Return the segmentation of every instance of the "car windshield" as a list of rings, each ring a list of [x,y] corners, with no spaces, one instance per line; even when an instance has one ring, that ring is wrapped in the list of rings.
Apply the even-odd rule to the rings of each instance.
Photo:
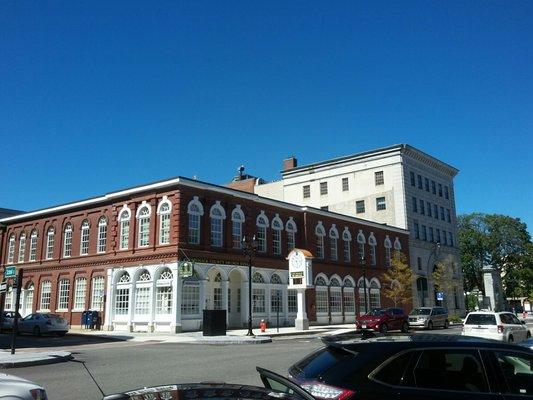
[[[496,325],[496,320],[494,315],[490,314],[469,314],[465,322],[466,325]]]
[[[382,316],[386,314],[386,311],[382,309],[375,309],[364,315],[371,316]]]
[[[431,309],[421,308],[416,308],[411,311],[410,315],[430,315],[431,311]]]

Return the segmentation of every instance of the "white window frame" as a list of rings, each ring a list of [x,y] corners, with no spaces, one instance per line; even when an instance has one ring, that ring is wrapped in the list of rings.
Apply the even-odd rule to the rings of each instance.
[[[50,311],[51,297],[51,292],[52,284],[50,280],[45,280],[41,282],[41,285],[39,307],[41,311]]]
[[[14,262],[15,250],[15,244],[16,240],[15,238],[15,234],[11,234],[9,238],[8,253],[7,262],[8,264],[12,264]]]
[[[224,246],[224,222],[223,222],[226,218],[226,214],[224,209],[219,200],[211,207],[210,212],[210,243],[212,247],[220,248]]]
[[[98,222],[98,240],[97,253],[104,253],[106,252],[107,242],[107,219],[105,216],[101,216]]]
[[[102,276],[96,276],[92,278],[91,297],[91,309],[101,311],[103,310],[103,305],[104,301],[103,300],[104,296],[105,278]]]
[[[172,208],[172,204],[170,200],[168,200],[167,196],[163,196],[163,199],[158,203],[157,213],[159,217],[159,239],[158,241],[159,245],[163,245],[170,244],[171,217]]]
[[[241,249],[242,247],[243,231],[242,227],[245,220],[245,217],[240,205],[236,205],[236,206],[232,211],[232,240],[234,249]]]
[[[391,249],[392,245],[388,235],[387,235],[384,242],[385,254],[385,265],[386,267],[390,267],[391,265]]]
[[[281,255],[282,251],[281,246],[282,248],[281,241],[281,232],[283,229],[283,223],[281,219],[278,214],[276,214],[272,221],[271,225],[272,231],[272,236],[273,240],[272,242],[273,250],[273,254],[277,255]]]
[[[84,220],[82,223],[81,229],[80,242],[80,255],[88,255],[89,246],[90,238],[90,226],[88,220]]]
[[[258,244],[257,251],[261,253],[267,253],[267,229],[269,225],[269,220],[262,209],[256,220],[257,232],[257,236],[256,236]]]
[[[315,228],[316,242],[317,258],[322,259],[326,258],[325,257],[324,244],[324,238],[326,235],[326,233],[321,221],[319,221]]]
[[[71,257],[72,253],[72,235],[73,231],[72,224],[68,222],[65,226],[64,232],[63,245],[63,257],[66,258]]]
[[[338,244],[339,234],[337,229],[336,228],[335,224],[332,224],[332,226],[329,231],[330,243],[330,257],[332,261],[337,261],[338,259]]]
[[[188,243],[197,245],[200,244],[201,232],[201,218],[204,214],[204,210],[202,205],[197,196],[193,196],[193,200],[191,200],[188,205]]]
[[[24,232],[22,232],[19,238],[19,242],[18,261],[19,263],[23,263],[25,261],[26,241],[26,233]]]
[[[49,228],[47,232],[46,253],[46,259],[49,260],[53,258],[55,239],[55,230],[53,227],[49,227]]]
[[[29,261],[36,261],[37,251],[37,246],[38,234],[36,230],[33,230],[30,235],[30,248]]]
[[[58,284],[58,294],[57,311],[68,311],[69,307],[70,293],[70,279],[61,279]]]
[[[293,219],[293,217],[289,217],[286,224],[285,228],[286,232],[287,248],[287,252],[288,252],[292,251],[295,247],[295,235],[297,231],[297,227],[295,222]]]
[[[150,246],[150,235],[151,213],[151,208],[149,204],[143,201],[140,207],[138,208],[136,216],[138,225],[137,240],[137,244],[139,248],[144,248]]]
[[[76,278],[75,283],[74,300],[73,311],[83,311],[85,308],[86,297],[87,279],[83,277],[78,277],[80,278]]]

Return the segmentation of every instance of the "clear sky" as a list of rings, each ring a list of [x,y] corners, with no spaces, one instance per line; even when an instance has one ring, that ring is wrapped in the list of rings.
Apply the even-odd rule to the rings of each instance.
[[[135,2],[5,1],[0,2],[0,207],[31,210],[97,195],[114,190],[179,175],[221,184],[231,180],[242,163],[248,173],[270,180],[278,179],[282,158],[292,154],[303,164],[399,143],[408,143],[460,169],[455,185],[458,212],[500,213],[522,218],[533,233],[533,1],[490,1],[290,2],[186,1]]]

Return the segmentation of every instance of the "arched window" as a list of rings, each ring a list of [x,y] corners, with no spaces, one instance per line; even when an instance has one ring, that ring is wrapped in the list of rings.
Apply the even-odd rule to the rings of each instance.
[[[85,219],[82,223],[81,227],[80,248],[80,255],[86,255],[88,254],[89,244],[89,235],[90,229],[89,222]]]
[[[270,283],[273,284],[282,284],[282,281],[278,274],[273,274],[270,279]]]
[[[85,310],[86,291],[87,283],[87,279],[82,277],[81,278],[77,278],[75,282],[74,303],[74,309],[77,310]]]
[[[130,275],[124,271],[120,276],[118,280],[117,287],[115,291],[115,315],[128,315],[129,311],[130,295],[130,282],[131,284]]]
[[[173,274],[169,268],[164,268],[166,269],[162,270],[157,281],[156,298],[156,314],[161,314],[168,315],[172,313],[172,286]]]
[[[330,281],[329,304],[331,313],[342,313],[342,291],[340,282],[337,278],[333,277]]]
[[[272,244],[273,248],[273,253],[277,255],[281,255],[281,232],[283,228],[283,223],[278,214],[276,214],[272,221],[272,236],[273,240]]]
[[[47,280],[43,281],[42,281],[41,285],[40,304],[40,310],[50,310],[51,290],[51,281]]]
[[[24,311],[25,315],[32,313],[33,309],[34,288],[34,284],[30,282],[27,286],[24,302]]]
[[[272,314],[277,313],[283,313],[283,292],[281,288],[276,285],[281,285],[282,281],[278,274],[273,274],[270,278],[270,284],[277,286],[272,286],[270,290],[270,311]]]
[[[352,238],[348,228],[345,228],[343,232],[342,239],[343,237],[343,259],[345,263],[349,263],[351,259],[351,250],[350,252]]]
[[[264,280],[263,276],[259,272],[255,272],[252,279],[253,285],[252,294],[253,308],[252,306],[253,313],[266,313],[266,296],[265,291]]]
[[[162,201],[159,204],[157,212],[159,216],[159,245],[170,244],[170,235],[171,213],[171,202],[167,198],[167,196],[164,196]]]
[[[149,314],[151,309],[150,305],[151,291],[151,284],[145,284],[151,280],[151,276],[149,272],[144,270],[138,274],[135,290],[135,306],[134,310],[136,315],[145,315]]]
[[[53,257],[54,250],[55,234],[55,229],[52,227],[50,227],[47,232],[46,256],[45,258],[48,259],[52,259]]]
[[[58,309],[61,310],[68,310],[69,306],[70,285],[70,281],[67,279],[63,279],[59,281],[58,302]]]
[[[137,282],[146,282],[151,280],[151,276],[149,272],[145,270],[144,271],[140,273],[137,279]]]
[[[101,311],[103,310],[104,288],[104,277],[100,276],[95,276],[97,277],[93,277],[92,282],[91,305],[91,309]],[[128,277],[129,279],[129,274]]]
[[[394,243],[394,247],[395,251],[400,252],[402,248],[401,244],[398,237],[396,237]]]
[[[38,235],[37,230],[33,230],[31,233],[30,238],[30,252],[29,261],[34,261],[36,260],[37,248],[37,243]]]
[[[333,261],[337,261],[338,259],[337,244],[339,236],[338,230],[336,228],[335,224],[332,224],[332,228],[331,226],[329,233],[330,241],[330,248],[331,260]]]
[[[297,231],[297,227],[295,222],[292,217],[289,217],[289,220],[287,221],[285,231],[286,229],[287,245],[287,252],[288,252],[292,251],[295,247],[295,234]]]
[[[355,301],[354,284],[352,280],[348,278],[345,278],[343,284],[343,303],[345,316],[355,316]]]
[[[146,204],[140,207],[137,213],[138,225],[138,247],[145,247],[149,245],[150,229],[150,225],[151,211],[148,205]]]
[[[131,211],[124,205],[119,215],[120,233],[120,237],[119,250],[127,250],[129,246],[130,219],[131,215]]]
[[[130,276],[127,272],[123,272],[120,277],[118,281],[119,285],[121,283],[130,283],[131,279],[130,280]]]
[[[12,263],[14,262],[15,248],[15,234],[11,234],[9,238],[8,251],[7,263],[11,264]]]
[[[381,286],[379,282],[376,278],[373,278],[370,283],[370,309],[380,308],[381,306],[380,290]]]
[[[68,223],[65,226],[64,230],[63,247],[63,257],[70,257],[72,253],[72,224]]]
[[[190,201],[188,205],[189,225],[189,236],[188,234],[190,244],[200,244],[200,219],[204,212],[203,207],[199,200],[197,196],[194,196],[193,200]]]
[[[371,233],[368,240],[370,256],[370,265],[374,267],[377,263],[376,250],[377,242],[375,238],[373,233]]]
[[[196,273],[191,277],[183,280],[183,286],[181,292],[181,311],[182,315],[200,315],[200,284]]]
[[[327,285],[326,281],[322,276],[318,276],[315,280],[315,286],[316,306],[316,310],[317,314],[323,314],[328,313],[328,296]]]
[[[243,233],[242,226],[245,220],[245,217],[240,205],[237,205],[232,212],[232,231],[233,249],[242,249],[242,235]]]
[[[211,228],[211,246],[216,247],[223,247],[223,221],[226,217],[225,211],[223,207],[221,206],[220,201],[216,201],[216,203],[212,206],[210,210]]]
[[[385,265],[386,267],[390,267],[391,265],[391,250],[392,244],[387,234],[385,241],[384,240],[385,256]]]
[[[19,239],[19,247],[18,258],[18,262],[21,263],[25,261],[26,239],[26,233],[24,232],[22,232]]]
[[[107,219],[104,215],[99,219],[98,224],[98,245],[97,252],[99,253],[103,253],[106,251],[107,235]]]
[[[266,240],[267,230],[269,223],[268,219],[264,213],[262,210],[260,214],[256,220],[257,231],[258,251],[264,253],[267,251],[267,244]]]
[[[359,230],[359,232],[357,236],[358,249],[358,253],[359,259],[360,261],[365,259],[365,246],[366,240],[364,235],[362,232],[362,230]]]
[[[325,230],[322,224],[323,223],[319,221],[315,228],[316,240],[316,248],[317,258],[322,259],[324,259],[324,242]]]

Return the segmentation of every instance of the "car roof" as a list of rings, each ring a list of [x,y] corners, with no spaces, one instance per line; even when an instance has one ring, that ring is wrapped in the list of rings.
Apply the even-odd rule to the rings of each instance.
[[[498,312],[492,311],[475,311],[471,312],[467,315],[473,315],[477,314],[484,315],[488,315],[505,314],[511,314],[515,315],[511,312],[505,311]]]

